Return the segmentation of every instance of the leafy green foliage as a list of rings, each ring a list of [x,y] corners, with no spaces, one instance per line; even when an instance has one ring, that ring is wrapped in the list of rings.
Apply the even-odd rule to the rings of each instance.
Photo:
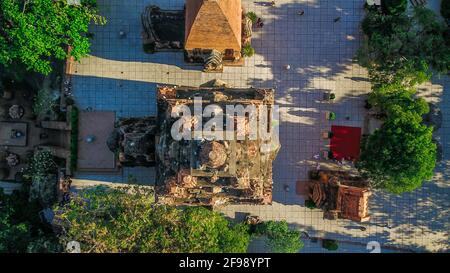
[[[53,95],[51,90],[47,89],[40,89],[34,99],[33,108],[33,112],[36,116],[41,117],[44,115],[48,114],[49,112],[53,111],[53,109],[57,104],[57,102]]]
[[[414,98],[415,89],[405,87],[399,84],[393,84],[391,85],[384,85],[378,88],[369,94],[369,103],[373,106],[378,107],[380,111],[388,116],[388,118],[392,117],[395,118],[395,114],[400,111],[400,112],[407,111],[418,114],[416,115],[419,120],[421,116],[429,112],[429,106],[427,102],[422,98]]]
[[[73,199],[63,208],[59,217],[64,221],[71,224],[65,228],[67,232],[61,238],[63,244],[73,240],[80,241],[83,252],[189,252],[246,252],[250,237],[248,227],[242,224],[233,225],[226,220],[222,214],[201,207],[189,208],[183,210],[172,207],[154,204],[153,191],[136,186],[120,189],[93,188],[82,191],[78,197]]]
[[[329,112],[329,114],[328,119],[332,121],[336,119],[336,113],[334,112]]]
[[[41,252],[58,252],[60,248],[58,242],[50,229],[42,223],[39,217],[39,211],[43,208],[36,202],[28,202],[28,193],[27,189],[14,193],[9,196],[4,194],[0,188],[0,253]]]
[[[181,219],[182,226],[183,248],[185,251],[192,252],[211,252],[216,253],[223,252],[225,253],[246,252],[250,237],[248,233],[248,227],[243,224],[238,224],[233,226],[220,214],[204,208],[198,207],[196,208],[188,208],[184,210]]]
[[[258,226],[256,231],[258,235],[263,235],[267,236],[266,245],[270,248],[272,252],[279,253],[298,253],[303,247],[303,243],[300,237],[301,236],[299,231],[289,229],[288,223],[285,221],[266,221]]]
[[[255,53],[255,51],[253,47],[249,44],[245,44],[242,48],[242,55],[245,57],[252,57]]]
[[[89,38],[86,35],[90,22],[105,24],[105,19],[97,14],[97,10],[93,0],[82,1],[82,5],[68,5],[66,0],[27,0],[23,1],[11,0],[1,0],[0,5],[0,64],[8,66],[15,62],[24,64],[28,70],[38,72],[47,75],[52,71],[51,62],[52,58],[63,60],[67,58],[69,54],[77,60],[79,60],[89,52],[90,44]],[[72,46],[71,52],[67,53],[67,46]]]
[[[432,177],[436,159],[436,145],[432,140],[432,129],[421,124],[422,119],[417,112],[405,110],[400,105],[394,105],[389,107],[390,116],[382,126],[371,135],[363,142],[360,160],[357,165],[361,172],[368,176],[372,181],[374,186],[384,188],[393,193],[399,193],[411,191],[421,186],[424,181]]]
[[[334,251],[338,250],[339,246],[336,240],[327,239],[323,239],[322,242],[322,247],[330,251]]]
[[[435,14],[430,10],[423,7],[415,7],[412,17],[404,13],[396,15],[385,15],[374,9],[370,9],[362,23],[362,28],[367,37],[367,39],[359,50],[357,56],[358,62],[368,69],[370,79],[375,87],[385,84],[399,83],[406,86],[411,87],[429,80],[432,74],[431,67],[443,74],[450,70],[450,48],[445,37],[446,26],[436,18]]]
[[[441,14],[444,18],[448,20],[449,18],[450,20],[450,1],[448,0],[442,0],[441,3]]]
[[[52,155],[49,151],[45,150],[37,150],[33,155],[32,159],[24,173],[24,178],[31,180],[30,193],[30,200],[38,201],[44,206],[51,206],[56,199],[56,186],[57,180],[56,176],[57,166]]]
[[[307,199],[305,202],[305,206],[310,209],[314,209],[317,208],[316,204],[311,199]]]
[[[382,8],[383,10],[386,14],[397,15],[401,14],[405,12],[407,7],[407,0],[382,0],[381,3]]]
[[[252,22],[254,24],[256,24],[258,17],[255,12],[249,11],[251,12],[247,12],[246,15]]]
[[[32,159],[27,168],[24,176],[29,178],[36,177],[42,177],[48,174],[56,172],[57,166],[52,155],[49,151],[45,150],[37,150],[33,155]]]

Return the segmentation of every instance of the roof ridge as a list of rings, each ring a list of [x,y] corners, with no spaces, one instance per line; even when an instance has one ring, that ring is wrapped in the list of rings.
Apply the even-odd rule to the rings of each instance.
[[[231,31],[236,39],[236,41],[240,44],[241,37],[237,37],[237,33],[235,33],[233,26],[232,26],[230,21],[222,6],[218,3],[223,3],[222,0],[211,0],[216,2],[222,12],[222,13],[227,19],[227,23],[231,30]],[[208,1],[210,0],[206,0]]]

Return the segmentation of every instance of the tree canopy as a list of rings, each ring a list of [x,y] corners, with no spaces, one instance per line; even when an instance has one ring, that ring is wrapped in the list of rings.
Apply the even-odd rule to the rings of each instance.
[[[401,106],[393,104],[389,109],[391,117],[387,119],[380,129],[377,130],[363,142],[361,157],[357,164],[358,168],[372,180],[374,186],[384,188],[393,193],[399,193],[411,191],[421,186],[424,181],[431,179],[435,165],[436,159],[436,145],[432,139],[432,128],[426,126],[421,123],[422,119],[417,113],[403,109]]]
[[[357,58],[360,64],[368,69],[371,82],[376,86],[384,84],[399,83],[411,87],[426,81],[431,77],[432,72],[432,68],[443,74],[447,73],[450,68],[450,51],[449,42],[445,34],[447,29],[446,25],[438,20],[434,12],[423,7],[416,7],[411,16],[405,13],[401,13],[393,15],[389,14],[384,14],[375,9],[369,9],[367,15],[362,23],[362,28],[367,37],[357,55]]]
[[[422,116],[430,111],[428,104],[424,99],[415,96],[416,86],[430,79],[434,70],[440,73],[448,73],[450,66],[450,54],[449,39],[446,25],[439,21],[433,11],[423,7],[415,7],[412,16],[405,13],[405,1],[390,0],[382,1],[383,7],[383,13],[375,8],[369,8],[366,16],[362,23],[362,28],[367,37],[357,55],[359,63],[368,69],[370,80],[372,84],[372,91],[369,95],[369,103],[384,116],[384,124],[370,136],[363,138],[360,158],[357,164],[358,169],[365,175],[369,177],[373,186],[386,189],[394,193],[400,193],[413,190],[421,186],[424,181],[431,178],[436,162],[436,146],[432,138],[433,128],[423,125]]]
[[[277,253],[298,253],[303,247],[303,243],[301,240],[299,231],[289,229],[288,223],[285,221],[268,221],[259,225],[256,232],[260,235],[264,235],[267,237],[266,244],[271,251]]]
[[[407,7],[407,0],[383,0],[381,1],[381,5],[382,7],[384,12],[387,14],[397,15],[402,13],[406,11]]]
[[[394,118],[398,111],[402,112],[407,111],[417,114],[417,119],[419,119],[425,114],[429,113],[429,105],[423,98],[419,98],[415,97],[415,89],[403,86],[397,83],[398,84],[384,85],[379,87],[369,94],[369,101],[372,106],[378,107],[381,112],[387,115],[388,118]]]
[[[42,208],[38,202],[28,202],[28,190],[26,189],[16,192],[11,195],[5,195],[0,188],[0,253],[17,253],[30,252],[34,253],[39,252],[59,252],[61,248],[52,232],[40,219],[38,213]]]
[[[83,252],[160,252],[164,253],[183,252],[246,252],[250,238],[247,225],[241,224],[231,224],[222,214],[200,207],[195,207],[183,209],[154,204],[152,191],[136,187],[120,189],[108,189],[99,187],[83,191],[61,210],[60,219],[65,223],[70,223],[61,239],[64,244],[73,240],[80,242]]]
[[[66,0],[1,0],[0,5],[0,64],[7,66],[17,62],[22,64],[30,71],[38,72],[47,75],[52,71],[52,58],[63,60],[70,55],[79,60],[89,52],[90,40],[86,35],[90,23],[92,22],[104,24],[105,19],[98,15],[94,0],[81,0],[81,5],[69,5]],[[69,54],[67,50],[68,46],[73,47]]]

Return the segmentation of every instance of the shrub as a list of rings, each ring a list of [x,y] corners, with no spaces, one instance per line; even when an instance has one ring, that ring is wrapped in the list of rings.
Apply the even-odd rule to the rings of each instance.
[[[57,101],[53,95],[51,90],[45,88],[38,91],[38,92],[34,99],[33,108],[33,112],[38,118],[42,118],[43,116],[51,113],[56,105],[57,105]]]
[[[382,0],[381,3],[382,8],[385,13],[388,14],[393,15],[397,15],[405,12],[407,8],[408,2],[407,4],[407,0]]]
[[[334,112],[330,112],[328,118],[331,122],[332,121],[336,119],[336,114]]]
[[[40,202],[44,206],[50,206],[56,199],[56,185],[57,181],[56,179],[57,165],[54,160],[54,158],[50,151],[46,150],[36,150],[33,155],[24,173],[24,176],[26,179],[31,181],[29,194],[30,196],[30,200],[35,200]]]
[[[16,191],[10,195],[3,194],[3,190],[0,188],[0,253],[48,252],[59,252],[59,245],[57,240],[51,229],[40,220],[39,213],[43,207],[37,202],[29,202],[29,193],[28,189],[25,185],[22,190]]]
[[[310,200],[312,199],[309,199],[305,200],[305,206],[310,209],[312,209],[317,208],[314,202],[315,201]]]
[[[242,55],[245,57],[251,57],[255,54],[255,50],[254,49],[250,44],[247,44],[242,47]]]
[[[330,251],[336,251],[338,248],[339,247],[337,241],[335,240],[327,239],[323,239],[322,242],[322,247]]]
[[[301,240],[301,235],[299,231],[289,229],[288,223],[285,221],[267,221],[257,226],[256,234],[263,235],[267,237],[266,245],[270,248],[272,252],[279,253],[296,253],[300,251],[303,247],[303,243]]]
[[[56,173],[57,166],[52,155],[50,151],[44,150],[36,150],[34,153],[32,158],[25,171],[25,176],[28,178],[39,177],[43,177],[47,175]]]
[[[247,17],[251,20],[253,24],[256,24],[258,16],[257,16],[255,12],[249,11],[251,12],[247,12],[246,14],[246,18]]]

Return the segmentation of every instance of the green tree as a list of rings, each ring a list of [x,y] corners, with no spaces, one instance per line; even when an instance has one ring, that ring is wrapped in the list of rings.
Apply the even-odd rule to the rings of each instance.
[[[56,173],[57,166],[51,153],[47,150],[36,150],[33,155],[31,160],[25,171],[25,177],[29,179],[36,177],[43,177],[50,173]]]
[[[407,0],[382,0],[381,3],[383,10],[386,14],[398,15],[405,12],[407,7]]]
[[[361,172],[369,177],[374,187],[383,188],[393,193],[399,193],[412,191],[421,186],[424,181],[432,177],[436,159],[436,145],[432,140],[432,129],[421,124],[422,119],[420,115],[413,111],[406,111],[399,105],[392,105],[389,110],[390,116],[381,127],[363,141],[360,159],[357,164],[357,166]]]
[[[403,85],[411,87],[429,80],[432,74],[431,68],[435,69],[440,73],[445,74],[450,68],[450,48],[447,43],[446,34],[446,26],[436,18],[435,14],[430,10],[423,7],[416,7],[412,15],[403,13],[396,15],[385,15],[374,9],[370,9],[362,23],[362,28],[367,37],[357,54],[357,59],[360,64],[368,69],[370,79],[375,88],[383,84],[400,83]]]
[[[279,253],[298,253],[303,247],[303,243],[301,240],[299,231],[289,229],[288,223],[285,221],[266,221],[258,226],[256,233],[259,235],[263,235],[267,237],[266,244],[270,248],[272,252]]]
[[[372,106],[378,107],[381,112],[387,115],[387,118],[395,117],[395,116],[400,106],[401,111],[409,111],[415,113],[420,117],[429,112],[429,106],[427,102],[422,98],[418,98],[414,97],[415,92],[416,91],[412,88],[405,87],[397,83],[398,84],[384,85],[379,87],[369,94],[369,101]]]
[[[0,253],[47,252],[59,252],[61,249],[56,238],[49,227],[42,223],[39,216],[39,212],[43,208],[36,202],[28,202],[28,190],[26,189],[16,192],[11,195],[5,195],[0,188]]]
[[[57,165],[54,160],[54,158],[50,152],[46,150],[36,150],[25,172],[24,177],[29,180],[31,180],[30,191],[30,200],[36,200],[40,202],[44,207],[48,207],[52,205],[56,200],[57,196],[56,190],[57,180],[56,171],[57,173]]]
[[[247,226],[240,224],[232,225],[222,214],[200,207],[182,209],[154,204],[153,191],[137,186],[125,188],[119,189],[95,188],[82,191],[78,196],[60,210],[58,217],[62,223],[68,223],[64,227],[65,233],[61,238],[63,244],[73,240],[80,241],[83,252],[158,252],[169,253],[178,252],[246,252],[250,238]]]
[[[51,61],[54,58],[62,60],[68,57],[68,53],[78,61],[89,52],[90,44],[90,40],[86,35],[90,22],[100,23],[101,24],[105,23],[105,19],[97,14],[97,9],[95,5],[96,0],[82,0],[80,5],[69,5],[66,0],[2,0],[0,3],[0,64],[8,66],[16,62],[23,64],[28,70],[38,72],[46,75],[50,73],[52,69]],[[72,47],[70,53],[67,52],[68,45]]]
[[[33,108],[33,112],[38,118],[42,118],[45,115],[51,113],[58,104],[56,99],[54,95],[51,90],[47,89],[40,89],[36,95],[34,99]]]

